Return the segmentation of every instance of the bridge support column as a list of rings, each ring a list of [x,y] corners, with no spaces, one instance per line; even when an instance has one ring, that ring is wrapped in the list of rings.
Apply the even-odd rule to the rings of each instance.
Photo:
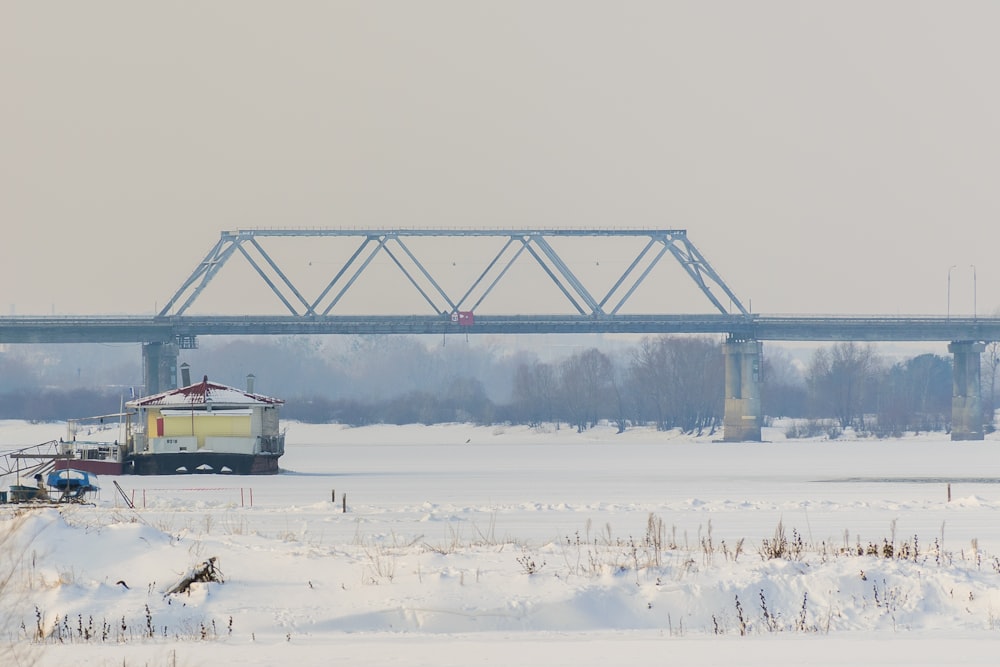
[[[730,340],[722,344],[725,361],[725,385],[724,442],[761,441],[762,408],[760,399],[762,378],[761,372],[762,342],[755,340],[738,341]]]
[[[151,395],[177,388],[177,371],[178,347],[176,343],[154,342],[143,344],[142,348],[145,395]]]
[[[953,355],[953,387],[951,441],[984,440],[983,413],[981,398],[981,354],[985,349],[985,344],[980,342],[960,341],[949,344],[948,349]]]

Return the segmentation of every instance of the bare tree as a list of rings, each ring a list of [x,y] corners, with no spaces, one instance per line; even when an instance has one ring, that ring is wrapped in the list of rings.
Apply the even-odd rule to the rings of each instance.
[[[677,337],[672,340],[674,364],[674,403],[677,407],[675,420],[683,429],[690,431],[713,430],[721,422],[724,405],[724,359],[719,341],[698,337]]]
[[[551,365],[537,361],[519,364],[515,370],[512,401],[517,419],[535,427],[545,421],[553,421],[556,417],[556,407],[559,391],[555,370]]]
[[[618,433],[623,433],[635,412],[638,404],[635,388],[629,381],[630,373],[624,364],[613,363],[614,371],[612,381],[612,388],[615,400],[616,418]]]
[[[609,357],[595,348],[572,355],[560,365],[560,387],[567,416],[580,432],[596,424],[602,414],[608,414],[613,394],[613,366]]]
[[[763,364],[761,394],[762,404],[765,414],[775,417],[805,417],[808,413],[807,402],[808,398],[804,374],[795,364],[790,354],[785,350],[766,346]]]
[[[681,337],[661,336],[654,338],[644,338],[634,352],[630,369],[630,378],[635,387],[634,392],[640,398],[640,413],[653,415],[658,429],[662,430],[677,427],[690,431],[712,428],[722,419],[724,370],[721,349],[717,341],[701,337]]]
[[[458,377],[453,379],[443,391],[442,398],[447,409],[453,412],[452,420],[459,422],[473,422],[481,424],[487,424],[492,423],[494,415],[493,405],[487,396],[482,383],[478,379],[470,377]]]
[[[815,414],[819,416],[833,415],[843,427],[852,426],[863,427],[863,416],[867,407],[874,411],[875,388],[874,383],[882,363],[871,343],[863,346],[853,342],[836,343],[831,349],[821,348],[814,354],[807,376],[807,380]]]
[[[670,357],[666,337],[644,337],[634,351],[629,371],[630,380],[635,388],[635,393],[640,397],[639,406],[640,414],[649,416],[655,423],[658,430],[666,430],[672,426],[668,417],[670,398]]]
[[[924,354],[896,364],[885,372],[880,382],[878,408],[878,426],[880,435],[900,435],[907,430],[942,430],[950,419],[952,393],[951,362],[946,358],[931,354]]]

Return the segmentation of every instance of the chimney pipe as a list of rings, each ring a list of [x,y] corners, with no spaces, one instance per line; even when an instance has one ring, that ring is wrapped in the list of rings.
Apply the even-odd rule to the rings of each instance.
[[[190,368],[189,364],[185,362],[181,364],[180,368],[181,372],[182,381],[181,383],[183,388],[191,384],[190,375]]]
[[[255,377],[252,373],[247,375],[246,381],[246,385],[247,389],[246,390],[248,394],[254,394],[254,383]]]

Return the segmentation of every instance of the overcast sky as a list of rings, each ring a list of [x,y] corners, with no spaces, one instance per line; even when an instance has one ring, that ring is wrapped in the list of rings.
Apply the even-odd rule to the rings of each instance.
[[[2,314],[151,313],[171,296],[225,229],[260,226],[401,227],[655,227],[683,229],[743,301],[759,313],[827,313],[944,314],[950,297],[951,314],[1000,309],[1000,75],[1000,2],[837,1],[605,2],[564,1],[232,2],[52,2],[0,0],[0,306]],[[262,285],[243,299],[274,303]]]

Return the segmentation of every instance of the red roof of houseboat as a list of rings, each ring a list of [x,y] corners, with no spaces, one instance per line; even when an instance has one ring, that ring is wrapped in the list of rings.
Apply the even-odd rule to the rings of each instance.
[[[129,401],[127,405],[132,408],[159,406],[183,406],[205,404],[210,403],[217,406],[254,405],[260,404],[277,405],[283,404],[284,400],[262,395],[249,393],[245,391],[217,383],[210,382],[206,375],[202,381],[188,386]]]

